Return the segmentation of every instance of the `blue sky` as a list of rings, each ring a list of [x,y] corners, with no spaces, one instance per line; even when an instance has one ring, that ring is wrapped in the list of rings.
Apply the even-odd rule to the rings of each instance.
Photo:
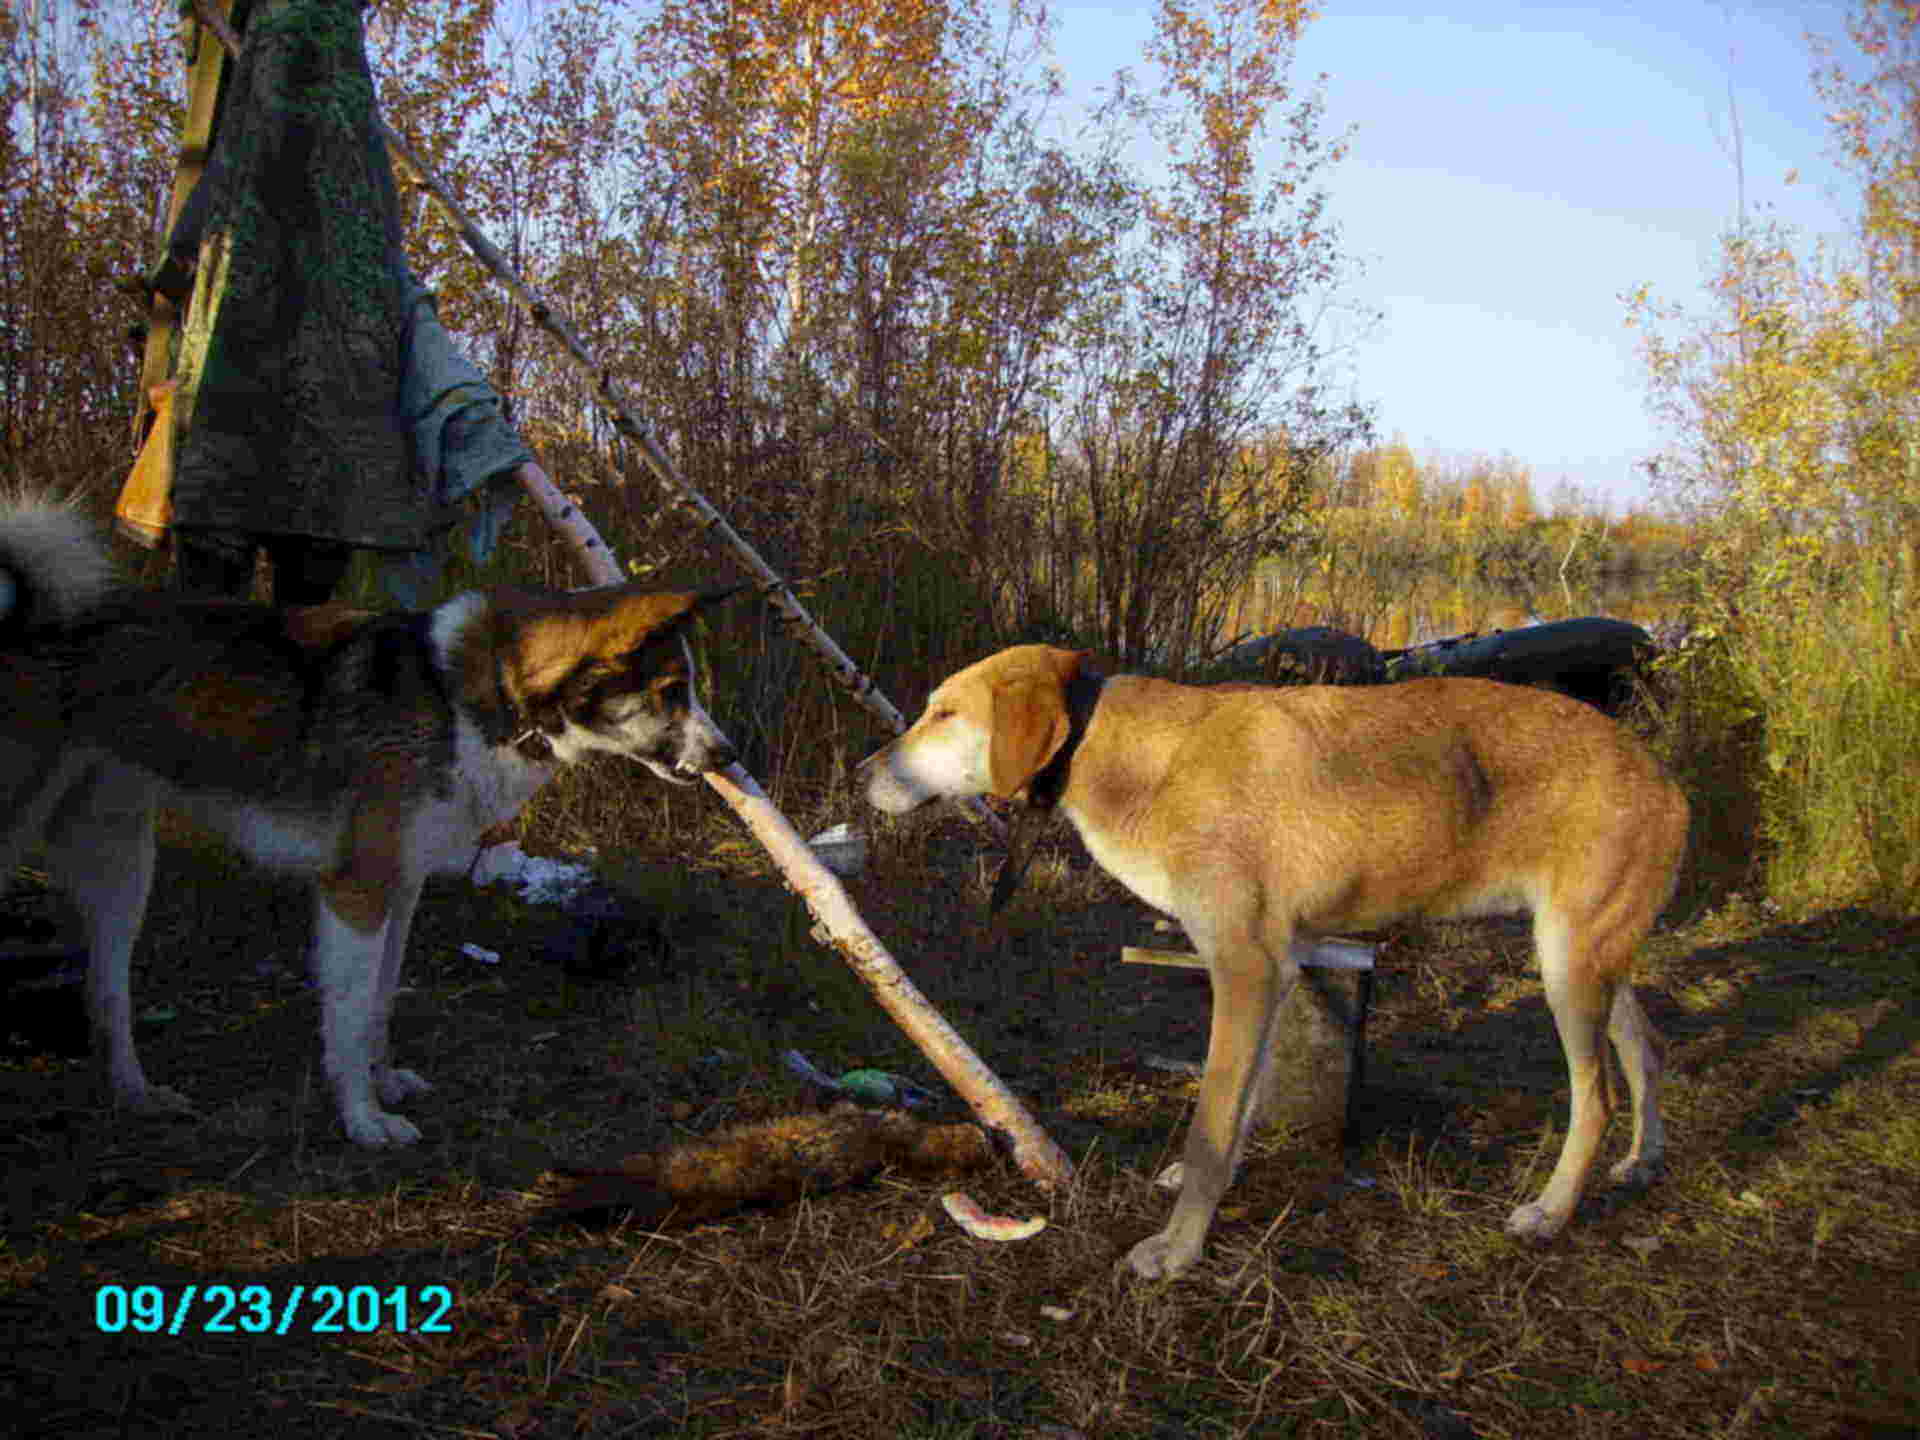
[[[1454,3],[1427,17],[1330,0],[1299,42],[1297,80],[1325,73],[1329,131],[1353,128],[1351,152],[1328,186],[1347,252],[1364,263],[1350,298],[1385,314],[1349,359],[1356,396],[1375,403],[1383,439],[1399,434],[1419,453],[1441,457],[1510,453],[1532,468],[1536,499],[1545,506],[1564,479],[1620,510],[1647,494],[1637,463],[1662,443],[1646,410],[1643,371],[1620,295],[1646,282],[1660,298],[1700,307],[1718,238],[1737,212],[1737,184],[1727,145],[1730,83],[1744,140],[1747,207],[1819,234],[1845,229],[1843,190],[1827,159],[1828,133],[1811,83],[1807,32],[1841,37],[1844,5],[1677,1],[1579,6]],[[1054,46],[1072,95],[1087,96],[1122,64],[1149,78],[1138,57],[1151,28],[1151,4],[1062,8]]]

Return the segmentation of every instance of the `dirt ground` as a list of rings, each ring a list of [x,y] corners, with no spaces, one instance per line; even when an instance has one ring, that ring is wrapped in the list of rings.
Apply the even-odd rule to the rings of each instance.
[[[0,906],[0,950],[15,955],[0,1033],[0,1398],[21,1436],[279,1435],[1033,1437],[1275,1435],[1896,1437],[1920,1425],[1920,1019],[1912,1005],[1920,932],[1853,912],[1791,926],[1739,901],[1658,934],[1643,965],[1642,998],[1670,1044],[1670,1171],[1647,1192],[1598,1191],[1553,1245],[1522,1249],[1500,1233],[1506,1209],[1542,1182],[1566,1119],[1560,1054],[1520,929],[1452,926],[1382,936],[1362,1085],[1343,1141],[1277,1133],[1256,1144],[1196,1271],[1171,1284],[1115,1283],[1113,1263],[1165,1217],[1151,1177],[1178,1152],[1194,1084],[1147,1057],[1201,1058],[1209,1004],[1205,976],[1117,963],[1122,944],[1155,942],[1149,915],[1096,873],[1062,826],[1002,921],[985,916],[987,853],[952,816],[888,827],[851,894],[918,983],[1077,1162],[1074,1182],[1047,1196],[1004,1165],[951,1182],[898,1175],[695,1224],[548,1217],[556,1166],[592,1165],[817,1106],[777,1056],[791,1046],[832,1074],[866,1065],[904,1074],[943,1098],[928,1120],[968,1118],[748,847],[718,823],[695,861],[626,853],[601,868],[619,903],[595,923],[452,881],[423,902],[395,1020],[395,1056],[437,1086],[403,1108],[425,1135],[408,1151],[368,1154],[344,1143],[319,1077],[316,1003],[304,975],[305,897],[202,842],[168,849],[135,973],[147,1071],[195,1099],[191,1120],[118,1120],[99,1106],[73,989],[20,990],[74,943],[67,907],[25,871]],[[999,1247],[967,1237],[940,1210],[955,1182],[995,1212],[1049,1218],[1037,1238]],[[361,1305],[322,1324],[326,1286]]]

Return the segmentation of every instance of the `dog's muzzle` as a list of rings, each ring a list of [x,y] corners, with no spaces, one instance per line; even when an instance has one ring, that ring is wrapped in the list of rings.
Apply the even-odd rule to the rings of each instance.
[[[698,731],[687,735],[670,751],[657,749],[652,753],[639,753],[632,756],[661,779],[676,785],[692,785],[708,772],[729,768],[738,760],[737,752],[727,737],[710,724]]]
[[[896,815],[907,813],[918,808],[932,798],[931,792],[924,792],[907,784],[894,768],[897,743],[885,746],[859,763],[854,772],[856,777],[864,777],[862,784],[865,798],[870,805],[884,813]]]
[[[687,748],[671,767],[672,777],[682,783],[691,784],[707,773],[728,768],[737,762],[738,754],[730,742],[722,735],[711,740]]]

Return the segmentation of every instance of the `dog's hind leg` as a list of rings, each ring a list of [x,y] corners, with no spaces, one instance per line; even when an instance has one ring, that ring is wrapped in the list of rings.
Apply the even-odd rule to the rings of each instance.
[[[372,1080],[375,1093],[383,1105],[395,1106],[414,1096],[433,1089],[426,1079],[411,1070],[393,1068],[389,1063],[389,1024],[393,999],[399,980],[413,915],[421,891],[419,881],[406,886],[396,895],[388,918],[374,1004],[374,1019],[370,1042]]]
[[[44,827],[51,876],[69,895],[82,917],[88,945],[87,1001],[97,1055],[103,1055],[114,1105],[135,1114],[174,1114],[192,1111],[191,1103],[176,1091],[149,1083],[138,1058],[132,1029],[131,958],[148,902],[154,866],[153,814],[156,785],[145,775],[104,757],[93,757],[79,777],[71,782]]]
[[[1281,1011],[1298,975],[1287,935],[1254,937],[1246,933],[1226,941],[1181,916],[1189,934],[1208,961],[1212,985],[1212,1011],[1208,1054],[1184,1156],[1181,1192],[1164,1229],[1134,1246],[1125,1263],[1138,1275],[1148,1278],[1172,1277],[1187,1268],[1199,1256],[1218,1203],[1228,1187],[1255,1121],[1259,1079],[1270,1063]]]
[[[1638,1002],[1624,965],[1610,1020],[1609,1035],[1627,1075],[1633,1118],[1632,1142],[1628,1155],[1610,1169],[1610,1178],[1617,1184],[1645,1184],[1656,1175],[1664,1158],[1665,1134],[1660,1111],[1660,1093],[1665,1061],[1665,1044]],[[1688,808],[1677,791],[1661,792],[1661,804],[1648,806],[1649,817],[1634,853],[1637,862],[1633,882],[1626,888],[1636,902],[1620,917],[1621,942],[1636,950],[1671,894],[1688,833]]]
[[[1659,1094],[1664,1068],[1664,1043],[1639,1004],[1630,982],[1622,982],[1616,991],[1608,1033],[1627,1075],[1633,1120],[1633,1132],[1630,1153],[1611,1168],[1610,1179],[1619,1184],[1646,1184],[1658,1173],[1665,1151],[1665,1134],[1659,1106]]]
[[[1570,1081],[1570,1119],[1559,1159],[1545,1188],[1535,1200],[1514,1209],[1506,1224],[1507,1233],[1521,1239],[1543,1241],[1554,1237],[1573,1215],[1611,1118],[1605,1048],[1608,1020],[1624,982],[1615,978],[1623,967],[1610,966],[1588,936],[1579,936],[1557,909],[1549,907],[1535,914],[1535,938],[1547,998],[1562,1044]]]
[[[376,1102],[373,1081],[375,1036],[385,1029],[380,1006],[385,949],[395,910],[392,894],[382,887],[365,885],[348,874],[327,877],[317,888],[314,910],[313,972],[321,996],[323,1068],[334,1091],[343,1128],[355,1143],[369,1147],[411,1144],[419,1139],[419,1130],[403,1117],[386,1112]]]

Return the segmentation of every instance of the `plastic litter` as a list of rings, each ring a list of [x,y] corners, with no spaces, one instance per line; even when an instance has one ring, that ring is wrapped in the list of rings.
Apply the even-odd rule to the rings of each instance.
[[[482,887],[504,882],[512,886],[524,901],[534,904],[562,904],[593,883],[594,875],[589,867],[575,863],[527,855],[517,842],[508,841],[482,850],[473,867],[472,882]]]
[[[869,1105],[896,1105],[909,1110],[933,1103],[934,1095],[904,1077],[872,1068],[859,1068],[847,1071],[837,1078],[827,1075],[796,1050],[789,1049],[781,1054],[783,1064],[806,1081],[825,1092]]]
[[[844,877],[856,876],[863,871],[867,854],[867,837],[850,823],[842,823],[829,828],[810,838],[807,843],[824,866],[834,874]]]

